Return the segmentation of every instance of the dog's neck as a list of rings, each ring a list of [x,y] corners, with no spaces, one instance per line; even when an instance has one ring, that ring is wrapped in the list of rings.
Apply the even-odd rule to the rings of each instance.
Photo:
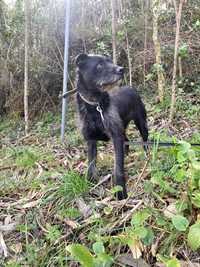
[[[81,74],[78,71],[77,76],[77,90],[82,100],[83,101],[88,104],[93,105],[100,105],[104,110],[109,106],[110,100],[109,94],[106,92],[101,91],[99,88],[95,88],[95,87],[90,88],[85,82]]]

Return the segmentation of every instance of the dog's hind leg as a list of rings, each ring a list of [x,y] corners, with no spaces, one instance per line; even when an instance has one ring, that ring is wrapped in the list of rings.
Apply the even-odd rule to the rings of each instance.
[[[97,149],[97,141],[95,140],[89,140],[87,141],[88,151],[88,163],[87,178],[90,180],[92,180],[96,178],[96,165]]]
[[[138,116],[134,118],[134,121],[137,128],[138,129],[143,140],[143,142],[147,142],[148,140],[148,129],[147,125],[146,118],[140,114]],[[146,153],[148,150],[148,146],[147,144],[143,144],[145,145],[143,146]]]
[[[115,153],[114,173],[115,180],[115,184],[120,186],[122,187],[122,191],[117,192],[117,198],[120,200],[127,198],[126,184],[124,174],[124,136],[115,136],[114,138],[113,136],[113,141]]]

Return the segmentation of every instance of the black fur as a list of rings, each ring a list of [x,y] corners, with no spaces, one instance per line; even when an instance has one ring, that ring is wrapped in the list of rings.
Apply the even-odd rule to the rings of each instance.
[[[113,64],[109,57],[104,56],[80,54],[76,59],[77,71],[77,99],[81,125],[82,134],[87,142],[88,150],[88,177],[92,179],[95,175],[95,168],[97,152],[97,141],[100,140],[107,141],[111,139],[113,143],[115,152],[115,163],[114,170],[115,184],[121,186],[123,190],[117,193],[118,199],[122,199],[127,197],[126,185],[124,175],[124,154],[128,149],[128,145],[124,146],[124,142],[128,140],[126,136],[126,129],[130,121],[133,120],[141,135],[144,142],[148,141],[148,130],[146,120],[146,113],[144,105],[140,97],[137,93],[135,89],[127,86],[120,87],[107,92],[105,89],[108,86],[116,84],[123,77],[123,68]],[[103,112],[103,119],[97,109],[97,102]]]

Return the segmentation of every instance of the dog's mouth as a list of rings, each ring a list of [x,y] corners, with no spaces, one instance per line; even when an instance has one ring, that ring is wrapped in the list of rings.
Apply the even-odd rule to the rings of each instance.
[[[119,87],[121,83],[122,79],[122,76],[120,75],[118,75],[115,77],[116,78],[107,82],[106,81],[102,81],[100,84],[101,89],[105,91],[106,90],[110,90],[116,87]]]
[[[106,84],[103,85],[102,88],[104,91],[109,91],[113,89],[118,88],[121,84],[121,79],[117,81],[112,83]]]

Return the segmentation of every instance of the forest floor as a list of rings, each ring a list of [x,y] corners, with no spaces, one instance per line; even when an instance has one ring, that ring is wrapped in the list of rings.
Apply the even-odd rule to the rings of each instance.
[[[28,136],[24,136],[22,120],[12,117],[3,119],[0,123],[0,254],[0,266],[12,267],[27,266],[81,266],[112,266],[144,266],[182,266],[200,266],[200,223],[200,173],[200,148],[191,147],[187,142],[200,142],[200,104],[195,102],[197,98],[192,95],[178,98],[178,110],[176,114],[176,120],[172,126],[167,125],[168,104],[147,104],[150,138],[155,140],[155,145],[151,147],[150,156],[146,157],[141,146],[131,146],[129,155],[126,159],[125,164],[129,196],[127,200],[117,201],[114,195],[119,188],[112,186],[113,151],[111,143],[100,143],[98,157],[99,182],[92,184],[85,178],[87,167],[85,145],[76,127],[73,108],[71,107],[68,116],[65,144],[60,144],[60,115],[48,113],[34,123]],[[158,140],[178,142],[185,140],[178,147],[157,147]],[[139,136],[134,125],[130,125],[128,133],[130,140],[138,140]]]

